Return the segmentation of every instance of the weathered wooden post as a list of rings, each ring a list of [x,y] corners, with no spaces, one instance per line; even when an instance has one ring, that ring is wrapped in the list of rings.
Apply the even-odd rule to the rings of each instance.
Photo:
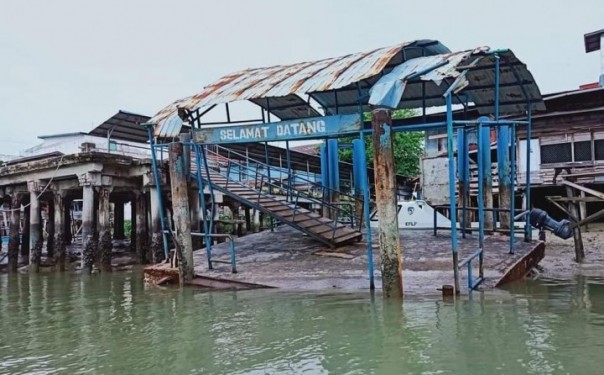
[[[111,272],[112,270],[111,266],[112,250],[113,250],[110,221],[110,200],[109,202],[111,188],[103,185],[99,190],[99,226],[100,230],[98,244],[100,259],[100,268],[102,272]]]
[[[17,272],[20,240],[20,227],[21,213],[20,209],[22,195],[13,191],[11,195],[11,211],[9,229],[8,258],[8,271],[12,273]]]
[[[171,143],[169,146],[169,164],[171,187],[174,225],[177,233],[177,253],[180,249],[181,255],[179,261],[179,271],[181,285],[186,281],[192,280],[194,276],[193,255],[190,215],[185,162],[183,155],[183,143]]]
[[[575,259],[577,263],[582,263],[585,257],[583,241],[582,242],[581,226],[577,226],[573,228],[573,232],[575,252]],[[581,220],[580,212],[579,211],[577,202],[572,198],[577,198],[572,187],[567,185],[566,188],[567,196],[569,199],[568,206],[568,210],[571,215],[579,221]]]
[[[398,225],[395,176],[396,176],[393,151],[391,110],[379,108],[372,111],[372,121],[374,153],[374,164],[376,200],[379,223],[378,230],[382,272],[382,287],[385,297],[403,298],[402,258]]]
[[[65,227],[65,212],[64,191],[54,191],[53,197],[54,199],[54,226],[55,230],[54,237],[54,245],[55,251],[54,253],[55,265],[58,271],[65,271],[66,265],[66,258]]]
[[[41,221],[40,206],[38,194],[38,181],[28,181],[28,189],[30,193],[30,235],[29,239],[30,245],[30,258],[29,256],[30,271],[35,272],[39,272],[41,254],[42,244]]]

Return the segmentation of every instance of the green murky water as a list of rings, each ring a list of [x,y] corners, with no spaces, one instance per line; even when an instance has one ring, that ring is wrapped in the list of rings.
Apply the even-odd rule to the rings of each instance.
[[[478,294],[454,303],[446,303],[436,299],[407,299],[402,307],[365,294],[336,294],[324,295],[261,291],[203,293],[190,289],[183,291],[144,288],[137,273],[116,273],[110,276],[49,275],[17,276],[0,275],[0,374],[44,374],[49,373],[86,374],[299,374],[593,374],[604,374],[604,285],[603,281],[582,279],[569,283],[523,282],[507,292],[493,292],[486,296]]]

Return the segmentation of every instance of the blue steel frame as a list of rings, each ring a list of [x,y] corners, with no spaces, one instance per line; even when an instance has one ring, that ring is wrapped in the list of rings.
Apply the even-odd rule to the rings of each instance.
[[[484,221],[485,210],[482,192],[482,183],[479,183],[478,205],[479,217],[479,231],[478,250],[462,261],[458,262],[458,243],[456,187],[456,164],[453,144],[454,130],[458,129],[458,152],[462,150],[464,157],[459,162],[459,177],[469,184],[469,158],[467,158],[468,142],[467,131],[475,127],[479,133],[478,140],[482,139],[484,132],[490,133],[490,128],[509,127],[509,136],[502,136],[504,144],[509,138],[511,187],[512,195],[510,210],[510,253],[514,252],[515,197],[516,179],[516,131],[518,126],[526,126],[527,142],[525,197],[527,209],[531,204],[530,169],[531,107],[532,103],[514,67],[509,66],[527,101],[527,121],[501,120],[499,111],[500,101],[500,58],[497,51],[492,51],[495,58],[495,78],[494,121],[482,118],[477,121],[453,120],[452,95],[461,100],[455,91],[464,89],[458,85],[477,60],[470,64],[453,83],[445,82],[450,86],[444,95],[446,104],[446,122],[422,123],[411,125],[393,126],[393,131],[421,131],[446,128],[447,134],[448,157],[451,230],[451,245],[454,263],[454,279],[456,292],[459,292],[459,269],[467,266],[469,291],[473,290],[483,281]],[[364,135],[371,133],[371,129],[364,129],[358,133],[360,139],[353,141],[353,157],[356,171],[359,175],[354,178],[355,190],[362,192],[366,229],[370,287],[374,289],[373,260],[371,237],[369,204],[370,198],[366,162],[364,157],[365,145]],[[334,161],[325,143],[321,148],[321,157],[322,183],[331,185],[336,183],[332,171],[337,172],[337,161]],[[228,105],[225,106],[227,113],[227,123],[201,123],[199,118],[215,106],[201,113],[195,113],[198,126],[210,124],[250,123],[254,122],[271,123],[270,99],[266,97],[266,106],[261,109],[261,120],[231,121]],[[481,145],[478,155],[479,182],[484,180],[488,175],[484,162],[485,151],[490,153],[490,141],[488,146]],[[211,240],[212,220],[207,218],[204,194],[200,192],[207,235],[206,240],[208,259],[211,252]],[[197,163],[202,162],[207,174],[208,168],[205,153],[205,145],[195,145]],[[360,83],[357,83],[359,114],[364,114],[362,101],[368,97],[362,94]],[[158,191],[161,196],[155,152],[152,152],[153,166]],[[531,241],[531,228],[527,212],[524,241]],[[475,279],[473,275],[472,262],[476,257],[479,261],[479,277]],[[286,144],[287,153],[288,177],[290,181],[292,172],[289,151],[289,140]],[[422,118],[425,122],[426,109],[425,90],[422,88]],[[407,79],[418,78],[423,74],[440,67],[437,65]],[[463,218],[466,219],[467,203],[464,198],[462,204]],[[152,151],[158,146],[153,143],[152,133],[149,129],[149,135]],[[336,113],[339,113],[337,89],[334,93],[336,105]],[[462,220],[462,234],[465,238],[466,223]],[[164,234],[164,246],[166,251],[168,242]],[[464,107],[464,113],[467,108],[467,95]],[[215,204],[212,204],[212,219]],[[162,214],[162,226],[165,225]],[[203,183],[199,182],[201,190]],[[339,136],[348,136],[344,133]]]

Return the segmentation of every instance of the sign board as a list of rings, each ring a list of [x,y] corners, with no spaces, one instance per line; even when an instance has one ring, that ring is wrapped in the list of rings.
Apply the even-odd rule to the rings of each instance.
[[[197,129],[193,131],[193,141],[202,144],[223,144],[240,143],[261,142],[285,140],[292,140],[311,139],[331,137],[358,132],[362,129],[362,122],[359,114],[352,114],[350,115],[338,115],[308,118],[261,124],[217,127],[201,129]]]

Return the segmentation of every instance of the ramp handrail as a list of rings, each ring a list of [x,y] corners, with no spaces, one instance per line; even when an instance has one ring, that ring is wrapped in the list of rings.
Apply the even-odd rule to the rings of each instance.
[[[362,208],[362,200],[325,187],[321,186],[324,190],[339,194],[341,198],[343,195],[349,202],[330,202],[323,199],[319,199],[303,191],[296,189],[292,189],[290,184],[283,186],[283,184],[279,185],[268,179],[268,176],[260,171],[261,167],[267,168],[267,164],[228,149],[222,148],[226,153],[226,156],[210,150],[206,148],[206,153],[225,158],[221,163],[226,165],[226,174],[215,170],[215,172],[226,178],[226,189],[231,182],[240,184],[254,190],[258,190],[258,195],[256,199],[259,200],[262,195],[269,196],[274,199],[273,188],[278,189],[284,189],[288,192],[286,200],[294,205],[288,204],[294,211],[294,216],[291,220],[293,221],[298,213],[300,213],[299,207],[300,199],[304,199],[311,203],[319,204],[322,209],[328,209],[335,224],[332,231],[332,241],[335,237],[335,232],[338,228],[338,224],[341,219],[345,218],[349,220],[350,227],[360,232],[362,228],[361,224],[363,215]],[[247,177],[253,176],[253,179],[247,179],[244,181],[253,181],[253,187],[252,187],[240,180],[235,180],[231,178],[233,166],[237,166],[240,170],[244,170]],[[254,166],[239,162],[231,157],[234,155],[241,157],[247,162],[253,162]],[[355,202],[360,211],[358,215],[355,214]],[[268,193],[263,190],[264,186],[268,186]],[[316,185],[317,183],[309,180],[306,180]],[[216,148],[221,148],[215,144]],[[323,198],[327,194],[322,194]],[[319,218],[315,219],[320,222]]]

